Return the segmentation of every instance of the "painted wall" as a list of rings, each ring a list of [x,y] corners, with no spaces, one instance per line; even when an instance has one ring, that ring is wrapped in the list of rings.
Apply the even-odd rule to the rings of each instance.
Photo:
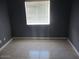
[[[11,32],[9,19],[8,13],[7,4],[5,0],[0,0],[0,47],[2,47],[11,37]],[[4,40],[4,36],[5,38],[7,40]],[[1,43],[1,41],[2,41],[2,42]]]
[[[77,49],[79,52],[79,0],[73,0],[72,7],[71,15],[70,20],[70,39],[73,44]]]
[[[26,21],[25,12],[24,0],[8,0],[8,5],[9,11],[11,22],[12,28],[12,32],[13,36],[18,37],[29,37],[34,36],[41,37],[39,36],[44,37],[49,37],[47,36],[54,37],[68,37],[68,32],[69,34],[68,30],[69,26],[68,28],[69,24],[69,20],[70,6],[69,7],[70,3],[69,5],[70,2],[67,0],[53,0],[55,1],[51,0],[51,2],[50,6],[51,4],[50,8],[51,6],[50,12],[51,10],[50,18],[51,24],[48,26],[44,25],[40,26],[42,25],[38,26],[30,26],[26,25]]]

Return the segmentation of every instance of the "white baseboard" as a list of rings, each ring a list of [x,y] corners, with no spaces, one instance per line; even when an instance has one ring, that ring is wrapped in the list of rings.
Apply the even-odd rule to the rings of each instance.
[[[79,56],[79,52],[78,51],[69,39],[68,40],[69,44],[70,44],[78,56]]]
[[[11,39],[5,44],[0,48],[0,52],[1,51],[13,40],[13,38]]]
[[[28,39],[26,40],[31,39],[36,39],[34,40],[41,39],[67,39],[67,37],[14,37],[14,39]]]

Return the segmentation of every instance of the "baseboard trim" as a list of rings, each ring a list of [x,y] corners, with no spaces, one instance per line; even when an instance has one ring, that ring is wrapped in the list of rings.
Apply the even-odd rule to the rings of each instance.
[[[12,43],[13,38],[11,38],[8,42],[1,47],[0,50],[1,52],[11,41]]]
[[[78,56],[79,56],[79,52],[78,51],[69,39],[67,40],[72,47],[74,51],[75,51]]]
[[[33,40],[42,39],[67,39],[67,37],[14,37],[14,39],[35,39]]]

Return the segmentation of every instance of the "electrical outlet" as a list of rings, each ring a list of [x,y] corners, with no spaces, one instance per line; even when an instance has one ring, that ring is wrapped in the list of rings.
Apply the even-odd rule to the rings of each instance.
[[[5,36],[4,38],[4,42],[6,40]]]
[[[1,39],[0,41],[0,45],[2,43]]]

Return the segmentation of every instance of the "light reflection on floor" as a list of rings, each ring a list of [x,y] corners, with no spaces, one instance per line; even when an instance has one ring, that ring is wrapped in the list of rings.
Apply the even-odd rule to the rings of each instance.
[[[35,51],[30,51],[29,54],[29,58],[32,59],[49,59],[49,51],[37,51],[33,50]]]

